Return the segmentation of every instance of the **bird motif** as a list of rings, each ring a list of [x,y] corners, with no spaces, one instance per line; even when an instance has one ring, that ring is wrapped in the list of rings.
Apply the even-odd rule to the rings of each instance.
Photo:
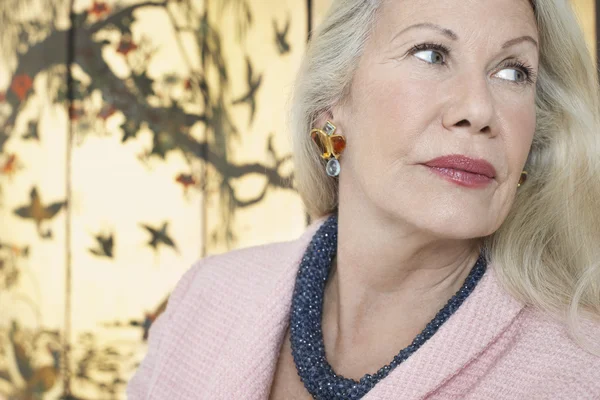
[[[24,345],[20,340],[20,327],[16,321],[12,321],[11,327],[9,333],[9,339],[14,355],[18,371],[22,378],[26,381],[30,379],[33,375],[33,370],[28,353]]]
[[[32,364],[32,357],[26,349],[25,343],[22,343],[23,337],[19,326],[16,321],[12,321],[11,327],[9,333],[9,339],[13,352],[18,372],[24,384],[17,388],[18,393],[16,398],[23,399],[37,399],[42,398],[45,393],[52,389],[58,380],[60,372],[60,366],[61,352],[57,345],[46,343],[46,348],[52,358],[52,364],[34,368]]]
[[[154,311],[149,313],[146,311],[145,316],[142,326],[144,330],[143,333],[143,340],[146,341],[149,336],[149,331],[151,326],[158,317],[160,315],[165,311],[168,303],[168,297],[164,299]]]
[[[290,20],[289,15],[284,28],[280,32],[277,22],[274,18],[273,23],[275,34],[275,41],[279,54],[283,55],[291,51],[291,47],[288,41],[287,36],[289,32],[290,24]]]
[[[253,68],[250,59],[246,56],[247,70],[247,78],[248,92],[236,100],[233,101],[233,105],[243,104],[247,104],[250,108],[249,126],[253,122],[256,109],[256,98],[257,92],[262,82],[262,73],[256,77],[254,75]]]
[[[168,222],[164,222],[161,228],[157,229],[148,225],[144,224],[139,224],[144,228],[151,234],[151,238],[147,245],[151,246],[156,252],[159,244],[163,244],[174,249],[177,253],[178,251],[177,247],[172,238],[168,235],[167,230],[168,226]]]
[[[88,249],[91,253],[97,256],[102,257],[114,258],[114,233],[110,233],[109,235],[105,235],[101,234],[93,235],[97,243],[97,247]]]
[[[143,320],[133,320],[129,322],[130,326],[142,327],[143,331],[142,337],[143,341],[147,341],[149,335],[149,331],[151,326],[158,317],[161,314],[165,311],[168,301],[168,295],[158,306],[154,311],[150,312],[145,312]]]
[[[18,246],[4,242],[0,241],[0,250],[5,249],[7,249],[11,251],[14,256],[19,257],[27,258],[29,255],[29,246],[18,247]]]
[[[32,376],[27,381],[26,392],[32,393],[36,397],[41,398],[43,394],[51,389],[55,384],[57,382],[60,369],[60,351],[49,344],[45,347],[52,357],[53,363],[50,365],[45,365],[35,369]]]
[[[30,204],[17,208],[14,213],[24,219],[30,219],[34,221],[36,225],[37,231],[41,238],[48,239],[52,237],[51,229],[42,233],[41,223],[46,220],[50,220],[55,217],[62,208],[66,206],[66,201],[52,203],[48,206],[44,206],[37,189],[35,186],[31,189],[30,196]]]

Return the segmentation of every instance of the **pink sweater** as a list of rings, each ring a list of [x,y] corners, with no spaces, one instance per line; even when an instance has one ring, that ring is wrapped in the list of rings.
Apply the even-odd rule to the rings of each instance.
[[[151,399],[163,400],[186,399],[225,400],[264,399],[268,398],[281,343],[287,327],[293,289],[300,260],[312,236],[325,219],[319,219],[298,240],[239,250],[201,260],[183,276],[172,295],[166,310],[151,327],[148,353],[126,389],[130,400]],[[532,308],[524,306],[504,292],[495,278],[494,268],[491,264],[475,290],[433,337],[364,396],[364,400],[405,399],[600,399],[600,358],[585,352],[569,339],[563,327]],[[600,342],[600,328],[596,325],[586,325],[586,334]]]

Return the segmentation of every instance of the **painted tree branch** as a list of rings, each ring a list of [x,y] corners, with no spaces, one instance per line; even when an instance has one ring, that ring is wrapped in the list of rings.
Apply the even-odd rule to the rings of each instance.
[[[265,175],[268,186],[290,189],[292,176],[282,176],[278,171],[280,166],[289,156],[279,160],[275,159],[275,166],[269,166],[259,163],[250,163],[237,165],[229,162],[223,148],[215,151],[209,143],[198,142],[187,133],[191,127],[197,123],[208,124],[206,116],[187,113],[177,106],[168,108],[151,106],[133,76],[126,80],[118,78],[102,58],[102,49],[107,43],[94,41],[93,35],[102,29],[107,27],[132,14],[136,10],[145,7],[166,7],[167,2],[145,2],[130,6],[91,26],[78,28],[77,37],[76,63],[93,79],[89,89],[101,91],[103,100],[123,113],[126,119],[140,125],[146,124],[156,135],[168,135],[174,144],[168,151],[178,150],[209,163],[226,179],[235,179],[251,174]],[[33,80],[38,74],[51,67],[65,64],[66,31],[53,31],[45,40],[29,48],[27,52],[19,56],[18,63],[14,76],[27,75]],[[4,142],[8,137],[8,133],[15,122],[21,108],[31,93],[27,92],[23,98],[11,91],[7,92],[6,100],[11,106],[13,111],[0,130],[0,136],[5,135]],[[240,207],[256,203],[236,199],[235,204]],[[218,127],[206,126],[218,133]],[[0,137],[0,151],[2,151],[2,137]],[[204,101],[211,101],[206,95]]]
[[[27,52],[18,56],[17,61],[17,67],[13,74],[12,85],[18,77],[31,79],[31,84],[37,75],[58,65],[64,65],[66,61],[67,30],[61,31],[52,31],[43,41],[42,41],[30,47]],[[12,111],[6,120],[0,127],[0,152],[2,152],[4,143],[8,137],[15,123],[19,113],[32,93],[32,86],[28,89],[24,86],[22,91],[16,91],[10,86],[5,95],[5,100],[10,106]],[[5,140],[1,140],[3,135]]]
[[[87,31],[92,35],[110,25],[118,25],[118,22],[128,17],[133,19],[133,12],[138,9],[152,7],[159,7],[166,8],[168,4],[168,0],[164,0],[166,1],[158,2],[148,1],[132,5],[124,8],[112,14],[107,18],[92,25]]]

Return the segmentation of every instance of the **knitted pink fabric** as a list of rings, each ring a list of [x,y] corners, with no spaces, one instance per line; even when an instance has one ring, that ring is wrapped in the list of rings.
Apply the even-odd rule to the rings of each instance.
[[[153,399],[161,400],[188,399],[224,400],[268,399],[279,350],[287,325],[294,283],[301,258],[312,236],[325,219],[320,219],[311,225],[299,240],[239,250],[201,260],[184,275],[172,295],[165,313],[160,316],[151,328],[148,353],[126,389],[130,400]],[[600,358],[585,352],[569,339],[563,327],[537,311],[519,303],[502,290],[495,278],[494,268],[492,264],[472,294],[428,342],[381,381],[365,396],[364,400],[404,399],[600,399]],[[600,326],[587,324],[586,333],[598,343],[600,339]]]

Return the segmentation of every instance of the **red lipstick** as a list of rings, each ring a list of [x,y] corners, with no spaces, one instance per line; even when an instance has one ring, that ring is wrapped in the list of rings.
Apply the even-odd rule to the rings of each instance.
[[[448,180],[459,185],[467,187],[481,187],[486,186],[493,181],[496,175],[496,169],[488,162],[481,159],[474,159],[461,155],[449,155],[436,158],[423,164],[431,169],[431,171]]]

